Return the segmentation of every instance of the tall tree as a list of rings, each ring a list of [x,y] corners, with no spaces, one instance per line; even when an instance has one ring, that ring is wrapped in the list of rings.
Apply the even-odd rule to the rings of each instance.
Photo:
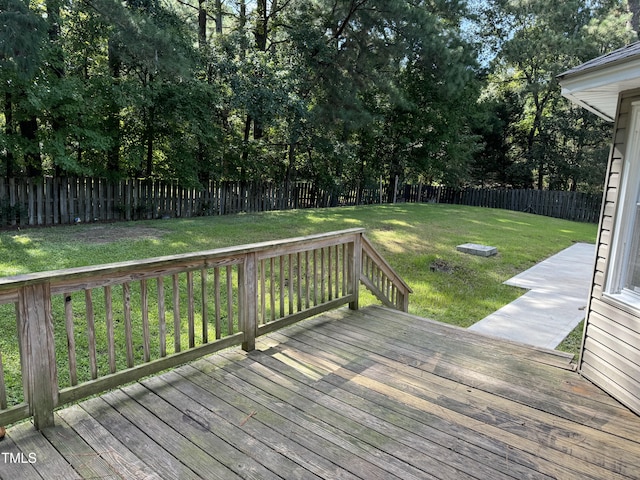
[[[46,27],[43,19],[30,9],[28,3],[22,0],[1,0],[0,5],[0,88],[3,97],[4,133],[1,146],[4,153],[4,172],[9,176],[19,174],[22,168],[26,169],[26,173],[38,175],[43,171],[37,135],[38,129],[36,110],[29,100],[29,95],[33,90],[33,83],[42,65],[42,48],[46,41]]]
[[[492,83],[511,83],[520,100],[524,112],[517,125],[514,144],[528,167],[536,176],[537,189],[544,189],[546,177],[552,169],[553,156],[546,150],[551,144],[549,140],[554,134],[543,130],[553,124],[545,120],[552,113],[552,106],[561,101],[557,75],[572,66],[625,43],[629,38],[629,31],[625,27],[626,19],[621,13],[620,5],[615,1],[589,2],[582,0],[570,0],[560,3],[550,0],[491,0],[484,13],[487,24],[499,40],[500,50],[492,66]]]

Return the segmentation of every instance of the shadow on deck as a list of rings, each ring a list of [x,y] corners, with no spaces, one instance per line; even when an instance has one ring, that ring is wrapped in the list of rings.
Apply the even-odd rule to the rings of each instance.
[[[640,419],[576,373],[568,355],[496,339],[380,307],[368,307],[356,312],[344,309],[330,312],[258,339],[256,351],[229,350],[55,412],[57,426],[38,433],[28,422],[11,427],[0,447],[0,477],[4,479],[41,478],[199,478],[228,480],[235,478],[426,479],[503,479],[510,478],[607,479],[640,478]]]

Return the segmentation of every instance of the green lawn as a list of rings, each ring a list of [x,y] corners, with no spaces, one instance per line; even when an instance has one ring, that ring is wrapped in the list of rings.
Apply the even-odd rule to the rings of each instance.
[[[502,210],[435,204],[401,204],[348,208],[270,212],[219,217],[146,221],[114,224],[99,224],[0,232],[0,276],[181,253],[356,227],[365,227],[368,236],[415,292],[410,298],[410,313],[466,327],[518,297],[524,291],[502,284],[505,280],[576,242],[595,242],[597,226]],[[498,246],[499,254],[488,259],[458,252],[455,245],[469,242]],[[0,329],[15,331],[15,325],[4,325],[14,320],[0,318]],[[564,348],[575,352],[575,345]],[[365,295],[364,304],[372,299]],[[5,350],[2,355],[12,355]]]

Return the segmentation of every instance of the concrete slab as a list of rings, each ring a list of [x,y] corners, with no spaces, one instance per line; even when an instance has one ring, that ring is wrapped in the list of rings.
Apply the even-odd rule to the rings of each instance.
[[[594,265],[596,250],[594,244],[578,243],[566,249],[508,280],[506,284],[530,290],[519,298],[473,325],[468,329],[486,334],[545,348],[555,348],[578,324],[584,317]]]
[[[458,251],[474,255],[486,257],[498,254],[497,253],[497,247],[483,245],[471,243],[467,243],[465,244],[459,245],[456,247]]]

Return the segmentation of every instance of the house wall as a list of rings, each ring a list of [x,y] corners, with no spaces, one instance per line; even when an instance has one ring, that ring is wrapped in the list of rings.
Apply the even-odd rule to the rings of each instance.
[[[640,415],[640,314],[602,294],[609,261],[619,197],[622,172],[631,113],[631,103],[640,99],[640,90],[635,90],[620,94],[607,175],[605,181],[604,198],[597,244],[597,255],[589,304],[587,308],[587,317],[579,368],[581,374],[596,384]]]

